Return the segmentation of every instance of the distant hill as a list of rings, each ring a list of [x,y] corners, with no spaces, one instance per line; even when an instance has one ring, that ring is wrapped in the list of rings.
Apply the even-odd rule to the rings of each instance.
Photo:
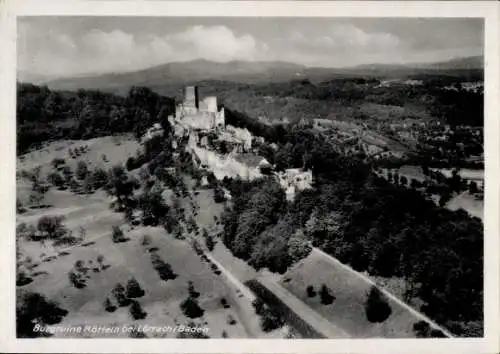
[[[416,64],[410,65],[416,68],[428,69],[443,70],[482,70],[484,67],[484,61],[482,56],[474,56],[472,57],[460,58],[456,58],[451,60],[442,62],[425,64]]]
[[[307,78],[313,81],[321,81],[341,77],[359,77],[363,76],[384,77],[408,77],[413,75],[430,74],[439,74],[453,76],[471,75],[471,72],[476,77],[481,76],[483,64],[482,57],[471,57],[467,58],[460,58],[438,63],[421,63],[401,65],[373,64],[342,68],[310,68],[293,63],[276,61],[267,62],[234,61],[222,63],[205,60],[196,60],[185,62],[175,62],[161,65],[138,71],[64,78],[45,82],[51,89],[67,90],[84,89],[98,89],[110,91],[122,91],[134,85],[151,87],[165,85],[179,85],[207,80],[214,80],[229,81],[252,84],[270,82],[285,82],[299,78]]]

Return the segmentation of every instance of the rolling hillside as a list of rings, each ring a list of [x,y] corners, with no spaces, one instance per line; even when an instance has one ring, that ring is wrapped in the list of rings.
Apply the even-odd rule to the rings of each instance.
[[[287,62],[265,62],[233,61],[225,63],[221,63],[204,60],[196,60],[185,62],[173,62],[138,71],[131,72],[113,73],[56,79],[52,81],[45,81],[49,88],[62,90],[95,89],[118,92],[133,86],[179,85],[206,80],[220,80],[254,84],[274,82],[285,82],[299,78],[307,78],[313,81],[321,81],[341,77],[359,77],[363,76],[384,77],[406,77],[424,74],[437,74],[451,76],[466,76],[472,78],[481,78],[483,65],[482,57],[471,57],[467,58],[458,58],[446,62],[434,63],[420,63],[401,65],[373,64],[342,68],[314,68]],[[21,80],[30,77],[29,72],[19,76]]]

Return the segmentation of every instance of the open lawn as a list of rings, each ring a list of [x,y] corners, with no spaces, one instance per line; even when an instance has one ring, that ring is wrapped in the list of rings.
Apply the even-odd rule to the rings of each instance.
[[[30,170],[40,166],[42,175],[48,174],[53,168],[51,164],[52,160],[56,158],[65,160],[66,164],[74,170],[79,161],[84,161],[88,164],[90,169],[98,167],[107,168],[119,163],[125,164],[128,157],[136,155],[137,150],[141,147],[139,143],[130,136],[111,136],[84,140],[75,140],[59,141],[46,144],[43,148],[29,152],[21,156],[17,160],[17,171]],[[85,146],[88,150],[73,158],[69,154],[69,149],[74,150]]]
[[[458,195],[453,198],[446,204],[446,208],[454,211],[456,210],[463,209],[472,216],[477,217],[483,220],[484,212],[484,200],[479,200],[473,195],[466,191]]]
[[[179,305],[188,295],[188,281],[192,280],[196,291],[201,294],[197,301],[205,311],[203,318],[197,321],[200,326],[206,321],[210,337],[221,337],[223,329],[230,337],[241,338],[252,337],[240,320],[241,311],[237,308],[239,301],[235,290],[222,278],[214,274],[208,265],[198,258],[187,242],[174,239],[159,228],[138,228],[124,234],[130,240],[122,243],[113,243],[111,237],[111,225],[100,224],[99,228],[91,226],[101,221],[100,216],[85,224],[87,230],[93,230],[87,234],[87,239],[95,241],[87,246],[77,246],[67,250],[68,254],[46,262],[36,259],[36,252],[50,254],[47,250],[37,242],[21,242],[21,249],[26,250],[38,264],[37,270],[38,274],[33,282],[19,289],[40,292],[70,312],[60,325],[82,325],[86,324],[105,325],[145,324],[153,326],[163,326],[187,323],[188,319],[182,314]],[[134,321],[128,312],[128,308],[119,308],[116,312],[110,313],[104,310],[103,303],[106,297],[112,299],[111,290],[118,282],[125,286],[130,277],[135,277],[145,292],[144,296],[138,300],[148,314],[145,319]],[[171,265],[173,270],[178,276],[174,280],[162,281],[153,267],[148,249],[156,247],[156,252],[163,260]],[[89,268],[87,284],[83,289],[77,289],[70,283],[68,274],[78,260],[83,261],[85,266]],[[109,268],[97,271],[92,270],[99,265],[96,258],[100,255],[104,255],[104,262]],[[152,241],[149,247],[141,246],[141,239],[144,234],[150,235]],[[81,224],[76,216],[69,215],[67,223]],[[231,307],[225,310],[219,302],[224,296]],[[235,318],[236,324],[232,325],[226,324],[229,314]],[[107,216],[101,211],[102,218],[108,220]],[[165,333],[171,338],[176,333]],[[98,229],[105,232],[98,234]]]
[[[389,299],[389,303],[392,311],[389,317],[383,323],[373,323],[368,321],[365,309],[367,294],[370,289],[370,284],[341,267],[336,265],[313,251],[309,256],[300,262],[285,274],[281,283],[284,287],[319,313],[354,338],[410,338],[415,337],[413,330],[413,324],[420,321],[406,310]],[[326,284],[335,298],[332,304],[326,305],[322,304],[318,293],[313,298],[308,296],[306,289],[309,285],[313,286],[315,291],[319,292],[322,284]]]
[[[242,297],[237,288],[223,276],[215,274],[208,263],[198,257],[187,240],[178,240],[167,234],[162,228],[140,227],[131,230],[123,223],[123,214],[113,212],[110,208],[111,198],[101,191],[88,195],[78,195],[52,188],[46,194],[44,200],[45,208],[31,209],[17,216],[17,224],[23,223],[35,225],[42,216],[65,216],[63,224],[77,236],[84,227],[85,235],[83,243],[70,247],[64,246],[54,247],[50,241],[42,242],[19,239],[19,248],[22,255],[31,258],[33,282],[17,288],[19,292],[30,291],[41,293],[69,312],[59,325],[106,325],[111,326],[134,325],[165,326],[186,325],[189,320],[181,311],[179,304],[188,297],[188,281],[192,281],[196,292],[200,293],[197,300],[204,313],[202,317],[194,319],[197,325],[209,328],[208,337],[220,338],[224,330],[229,338],[243,338],[262,337],[254,310],[248,300]],[[88,152],[80,157],[95,166],[109,167],[117,163],[124,163],[128,157],[135,154],[139,146],[136,141],[128,140],[117,142],[115,138],[107,137],[80,142],[60,142],[51,144],[39,151],[30,152],[18,161],[18,171],[42,166],[42,177],[52,169],[51,162],[54,158],[65,158],[68,164],[77,164],[75,160],[66,158],[67,150],[76,144],[88,145]],[[137,299],[147,315],[144,319],[134,320],[129,312],[129,307],[119,307],[115,312],[106,312],[103,304],[107,296],[117,305],[110,291],[120,282],[124,287],[133,276],[145,292],[144,296]],[[171,265],[176,277],[167,281],[162,280],[151,262],[151,253],[155,253],[165,262]],[[85,287],[78,289],[70,281],[69,274],[81,260],[87,276]],[[18,178],[17,193],[21,200],[27,200],[31,189],[30,182]],[[113,244],[111,234],[113,225],[120,225],[129,241]],[[203,208],[198,215],[199,223],[213,222],[213,208]],[[128,333],[108,334],[99,333],[90,335],[96,337],[128,336]],[[145,233],[151,236],[151,244],[147,247],[141,244],[142,237]],[[160,336],[175,337],[177,332],[155,334]],[[224,307],[220,302],[224,297],[229,306]],[[105,257],[101,265],[97,260],[100,255]],[[102,161],[102,154],[106,155],[107,162]],[[59,332],[56,337],[65,335]]]

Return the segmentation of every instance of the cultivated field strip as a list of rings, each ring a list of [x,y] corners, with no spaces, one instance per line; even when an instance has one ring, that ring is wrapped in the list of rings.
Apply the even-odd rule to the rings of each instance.
[[[402,307],[419,320],[427,322],[430,326],[443,332],[443,334],[450,338],[454,337],[450,332],[445,329],[423,314],[417,311],[413,308],[398,298],[381,287],[368,277],[356,271],[347,265],[344,264],[335,258],[319,249],[314,246],[312,252],[314,252],[321,256],[328,261],[336,265],[341,267],[357,277],[361,279],[367,283],[371,286],[377,287],[383,294],[396,303]]]

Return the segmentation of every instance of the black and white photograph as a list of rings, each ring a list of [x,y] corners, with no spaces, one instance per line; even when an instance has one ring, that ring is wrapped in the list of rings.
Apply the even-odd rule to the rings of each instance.
[[[16,20],[15,275],[15,335],[17,339],[144,339],[252,339],[476,339],[485,338],[485,185],[499,181],[485,178],[485,18],[475,17],[392,17],[230,16],[110,16],[70,15],[18,16]]]

